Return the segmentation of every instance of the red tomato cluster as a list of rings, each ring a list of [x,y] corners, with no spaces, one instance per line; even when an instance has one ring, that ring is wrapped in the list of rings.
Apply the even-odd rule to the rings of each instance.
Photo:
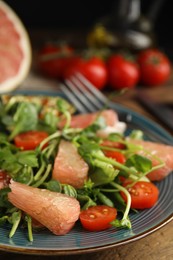
[[[158,49],[149,49],[141,51],[131,58],[121,53],[113,53],[104,61],[100,56],[94,55],[87,57],[82,55],[82,53],[78,54],[70,45],[56,46],[51,43],[45,46],[39,51],[38,64],[39,70],[45,75],[54,78],[62,79],[70,77],[76,72],[80,72],[97,88],[101,90],[107,87],[114,89],[133,88],[139,84],[147,86],[157,86],[162,84],[169,79],[171,68],[171,63],[166,55]]]

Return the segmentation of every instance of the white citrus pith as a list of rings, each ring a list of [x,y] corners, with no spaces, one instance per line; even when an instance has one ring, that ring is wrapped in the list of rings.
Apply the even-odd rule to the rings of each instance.
[[[31,62],[31,46],[28,34],[23,24],[16,14],[7,4],[0,0],[0,93],[8,92],[13,90],[18,87],[25,78],[30,70]]]

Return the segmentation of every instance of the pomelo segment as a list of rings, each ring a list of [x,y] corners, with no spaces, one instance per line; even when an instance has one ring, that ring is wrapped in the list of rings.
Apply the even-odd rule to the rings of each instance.
[[[30,69],[32,57],[31,45],[29,37],[27,32],[23,24],[12,8],[2,1],[0,1],[0,93],[8,92],[13,90],[20,85],[27,75]]]
[[[163,179],[169,174],[173,171],[173,146],[164,144],[152,142],[150,141],[140,140],[126,139],[130,142],[134,144],[140,145],[144,148],[138,152],[138,154],[142,155],[152,160],[153,167],[159,164],[158,158],[163,162],[166,164],[162,167],[156,170],[150,172],[147,176],[151,181],[159,181]],[[155,155],[155,159],[154,157]]]
[[[59,145],[59,150],[55,160],[53,172],[53,176],[52,174],[53,179],[58,180],[60,183],[67,184],[71,185],[76,188],[81,188],[83,187],[85,182],[88,178],[88,172],[89,168],[87,164],[84,160],[79,154],[76,147],[70,142],[63,140],[62,139]]]
[[[79,217],[80,211],[80,206],[79,201],[75,198],[64,194],[43,189],[36,188],[28,185],[13,181],[11,181],[10,186],[11,192],[8,193],[8,198],[11,203],[15,206],[31,216],[33,218],[46,227],[56,235],[64,235],[70,231]]]
[[[73,115],[71,119],[70,127],[75,128],[82,128],[82,129],[87,127],[91,125],[98,117],[102,117],[104,119],[107,126],[114,126],[118,121],[118,117],[117,113],[113,110],[112,109],[109,109],[105,110],[97,112],[83,114]],[[64,125],[66,121],[64,120],[59,123],[59,127],[62,128]]]

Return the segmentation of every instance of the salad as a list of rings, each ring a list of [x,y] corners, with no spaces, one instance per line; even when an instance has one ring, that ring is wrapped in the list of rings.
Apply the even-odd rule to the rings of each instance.
[[[74,107],[67,101],[60,97],[2,95],[0,101],[0,224],[11,223],[9,237],[13,237],[18,227],[22,225],[28,229],[28,240],[33,241],[33,230],[46,228],[56,235],[64,235],[69,232],[78,221],[85,229],[93,232],[107,229],[111,227],[133,229],[129,216],[130,211],[138,212],[140,210],[153,207],[157,202],[159,195],[159,190],[153,181],[159,181],[166,177],[173,169],[173,161],[171,160],[172,146],[154,143],[145,140],[142,131],[135,129],[126,137],[126,124],[119,121],[117,113],[109,108],[89,114],[76,115]]]

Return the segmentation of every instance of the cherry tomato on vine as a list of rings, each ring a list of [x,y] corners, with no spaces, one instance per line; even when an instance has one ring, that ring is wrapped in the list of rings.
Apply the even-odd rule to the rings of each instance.
[[[99,231],[107,229],[111,227],[110,221],[111,222],[116,219],[117,214],[117,210],[115,208],[104,205],[96,205],[98,206],[93,206],[88,208],[88,209],[81,211],[80,215],[79,219],[80,218],[81,223],[84,228],[90,231]]]
[[[103,89],[107,83],[107,70],[106,66],[104,62],[101,58],[92,56],[94,57],[87,58],[80,56],[75,59],[74,58],[70,64],[69,62],[69,66],[67,66],[65,71],[64,72],[64,78],[68,78],[72,76],[77,72],[79,72],[85,76],[97,89]]]
[[[26,132],[19,134],[14,138],[14,142],[16,146],[24,150],[32,150],[36,148],[44,139],[48,137],[48,133],[43,131],[29,131],[27,132]]]
[[[46,76],[53,78],[62,78],[63,72],[65,68],[68,64],[69,63],[71,58],[74,51],[72,47],[66,44],[56,45],[58,44],[52,43],[47,43],[49,44],[45,44],[41,49],[38,55],[38,67],[41,73],[42,73]]]
[[[124,187],[127,187],[127,189],[129,192],[131,196],[131,208],[138,209],[143,209],[150,208],[155,205],[158,200],[159,192],[159,191],[156,185],[150,182],[140,181],[136,183],[131,187],[128,187],[128,186],[130,182],[126,182],[126,180],[123,184]],[[127,198],[125,194],[122,192],[120,192],[123,199],[127,202]]]
[[[161,84],[168,80],[171,70],[171,66],[170,62],[168,58],[164,53],[157,49],[149,49],[147,50],[141,51],[138,55],[138,61],[140,68],[141,74],[140,79],[142,83],[147,85],[150,86],[156,86]]]
[[[108,84],[109,84],[111,88],[116,89],[130,88],[134,88],[137,84],[138,83],[140,74],[138,64],[134,61],[131,60],[120,54],[114,54],[110,56],[107,62],[108,76]]]

